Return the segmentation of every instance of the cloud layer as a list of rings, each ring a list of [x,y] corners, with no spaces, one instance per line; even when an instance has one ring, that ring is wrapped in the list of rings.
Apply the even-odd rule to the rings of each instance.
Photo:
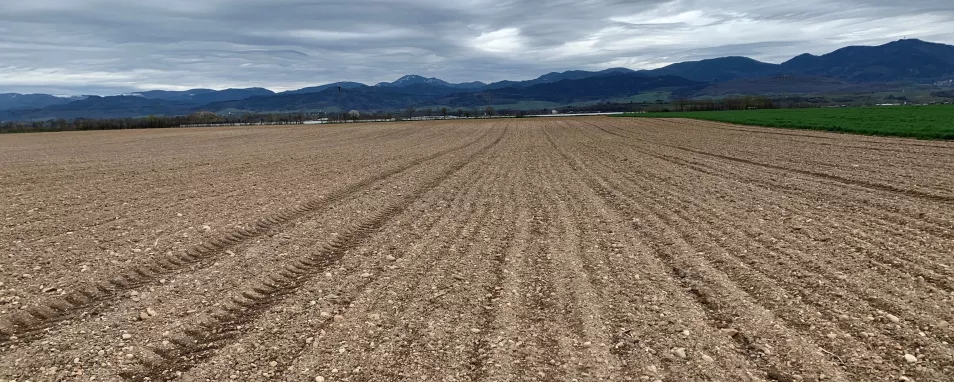
[[[390,81],[407,73],[434,76],[450,81],[528,79],[550,71],[615,67],[654,68],[675,62],[731,55],[742,55],[778,63],[801,53],[823,54],[846,45],[874,45],[906,37],[954,44],[954,2],[930,0],[817,0],[787,1],[765,0],[755,4],[747,0],[558,0],[546,2],[515,0],[401,1],[379,0],[323,1],[289,0],[166,0],[161,2],[142,0],[32,0],[4,5],[0,18],[0,92],[47,92],[61,94],[109,94],[150,89],[182,90],[193,88],[264,87],[279,91],[343,80],[371,83]]]

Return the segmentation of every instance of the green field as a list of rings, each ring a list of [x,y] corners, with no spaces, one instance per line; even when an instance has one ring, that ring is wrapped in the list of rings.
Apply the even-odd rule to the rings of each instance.
[[[677,118],[688,118],[760,126],[786,128],[820,130],[870,135],[911,137],[922,139],[954,139],[954,105],[938,105],[936,106],[895,106],[844,108],[778,109],[730,111],[675,112],[625,114],[624,117]]]

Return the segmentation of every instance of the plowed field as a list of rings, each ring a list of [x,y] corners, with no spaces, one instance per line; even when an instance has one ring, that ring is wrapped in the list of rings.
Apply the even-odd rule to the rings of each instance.
[[[954,380],[954,176],[954,143],[768,129],[689,120],[579,118],[490,120],[326,126],[248,127],[7,135],[0,138],[0,379],[22,381],[98,380],[267,381],[949,381]]]

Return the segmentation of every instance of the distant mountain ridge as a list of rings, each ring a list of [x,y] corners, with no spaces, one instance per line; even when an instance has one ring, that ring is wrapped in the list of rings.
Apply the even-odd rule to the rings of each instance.
[[[131,96],[137,96],[149,99],[159,99],[171,101],[179,101],[195,103],[206,103],[226,101],[243,99],[258,96],[270,96],[275,94],[273,91],[262,88],[248,88],[244,89],[226,89],[222,90],[202,89],[194,89],[183,91],[161,91],[161,90],[132,93]]]
[[[928,42],[916,39],[904,39],[877,46],[848,46],[820,56],[802,54],[780,64],[765,63],[746,57],[725,57],[695,61],[677,63],[659,69],[639,71],[649,75],[675,75],[695,80],[711,82],[729,81],[734,79],[786,75],[800,75],[823,76],[854,83],[908,81],[923,83],[931,83],[938,80],[954,77],[954,46]]]
[[[451,83],[437,78],[428,78],[418,75],[406,75],[392,82],[382,82],[375,85],[375,86],[386,87],[405,87],[422,84],[447,87],[461,89],[478,89],[487,85],[485,83],[478,81],[456,84]]]
[[[345,81],[343,82],[336,82],[334,83],[304,88],[296,90],[282,92],[277,94],[296,94],[317,93],[325,90],[331,88],[336,88],[340,86],[343,89],[351,89],[366,86],[364,84],[356,82],[349,82]]]
[[[792,73],[818,75],[841,79],[851,82],[870,82],[909,81],[928,83],[947,77],[954,77],[954,46],[928,42],[916,39],[904,39],[877,46],[849,46],[821,56],[803,54],[779,65],[784,72]]]
[[[0,110],[22,109],[35,108],[40,108],[52,105],[64,104],[84,99],[87,96],[62,97],[58,97],[47,94],[30,94],[6,93],[0,95]]]
[[[0,111],[0,120],[62,119],[90,118],[122,118],[139,117],[149,115],[178,115],[190,113],[198,108],[197,104],[188,102],[157,99],[150,99],[138,96],[111,96],[105,97],[91,96],[81,100],[68,103],[51,105],[36,109],[24,109],[4,110]]]
[[[746,57],[732,56],[705,60],[684,62],[669,65],[659,69],[638,71],[647,75],[674,75],[698,81],[711,82],[727,81],[740,78],[752,78],[772,75],[780,72],[778,65],[759,61]]]
[[[906,38],[879,46],[848,46],[823,55],[802,54],[780,64],[762,62],[746,57],[734,56],[676,63],[657,69],[636,71],[625,68],[613,68],[597,71],[573,70],[547,73],[531,80],[515,81],[449,83],[441,79],[408,74],[392,82],[383,82],[370,86],[357,82],[338,82],[277,93],[263,88],[213,90],[195,89],[184,91],[143,91],[124,96],[63,98],[44,94],[0,94],[0,121],[9,120],[56,118],[101,118],[186,113],[197,111],[295,111],[339,108],[365,110],[392,110],[433,105],[459,107],[532,102],[565,103],[630,97],[644,91],[659,90],[671,97],[699,97],[742,94],[816,93],[830,91],[891,91],[893,83],[943,84],[954,80],[954,46]]]
[[[558,82],[564,80],[571,80],[618,74],[636,73],[633,70],[625,68],[612,68],[593,72],[591,71],[573,70],[562,72],[552,72],[541,76],[533,80],[519,81],[501,81],[492,83],[487,85],[487,89],[494,89],[510,87],[527,87],[535,85]]]
[[[626,97],[646,91],[665,89],[684,89],[689,88],[702,89],[707,84],[675,76],[647,76],[633,72],[617,72],[576,79],[568,78],[553,82],[538,83],[527,86],[520,85],[503,88],[490,89],[480,92],[455,94],[453,98],[442,100],[443,104],[473,106],[477,105],[518,103],[522,101],[541,101],[559,103],[583,102]]]
[[[474,91],[449,90],[445,87],[424,83],[419,83],[400,88],[400,93],[394,92],[399,88],[383,86],[367,86],[339,91],[331,88],[315,93],[283,94],[273,97],[258,97],[242,100],[205,105],[209,110],[246,110],[259,112],[282,110],[312,110],[333,108],[367,110],[399,110],[408,107],[421,107],[431,104],[459,108],[483,107],[490,104],[513,103],[524,101],[570,102],[600,100],[606,98],[621,97],[648,90],[669,88],[704,87],[704,83],[673,76],[652,77],[631,73],[618,74],[577,79],[567,79],[556,82],[539,84],[523,87],[512,87]]]

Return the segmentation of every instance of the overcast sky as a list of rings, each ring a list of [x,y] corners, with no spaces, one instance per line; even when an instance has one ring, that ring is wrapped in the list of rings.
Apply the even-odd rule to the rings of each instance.
[[[946,0],[704,0],[576,0],[560,1],[482,0],[345,1],[271,0],[6,0],[0,12],[0,92],[42,92],[60,94],[109,94],[150,89],[181,90],[192,88],[264,87],[278,91],[344,80],[368,83],[391,81],[405,74],[432,76],[454,82],[530,79],[551,71],[616,67],[653,68],[675,62],[739,54],[770,62],[781,62],[803,52],[822,54],[846,45],[876,45],[905,37],[954,44],[954,1]]]

